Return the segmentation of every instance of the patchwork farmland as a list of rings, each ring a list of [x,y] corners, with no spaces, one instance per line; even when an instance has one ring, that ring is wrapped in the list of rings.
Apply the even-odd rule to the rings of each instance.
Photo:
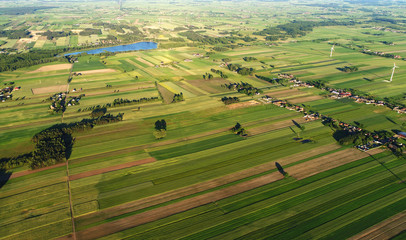
[[[405,105],[406,76],[403,5],[399,9],[382,5],[382,9],[394,15],[393,19],[374,16],[375,7],[358,3],[340,3],[342,7],[320,2],[241,2],[238,7],[226,2],[165,3],[161,1],[141,4],[125,0],[122,10],[110,2],[100,1],[96,9],[91,1],[83,3],[71,2],[74,9],[64,4],[59,7],[24,8],[28,13],[12,15],[3,14],[1,9],[17,10],[0,3],[0,33],[16,29],[29,32],[32,36],[13,40],[0,35],[0,46],[9,56],[54,50],[56,54],[53,59],[8,70],[0,70],[1,95],[0,112],[0,239],[301,239],[403,239],[405,235],[406,189],[405,139],[401,135],[406,131],[405,114],[400,112]],[[158,49],[64,56],[65,53],[130,43],[139,41],[158,42]],[[293,36],[289,34],[289,24],[308,27],[309,22],[323,22]],[[42,149],[54,145],[64,150],[62,159]],[[346,6],[351,6],[359,15],[354,23]],[[393,82],[388,82],[394,61],[397,66]],[[373,51],[394,54],[400,58],[385,57]],[[366,97],[368,101],[358,101],[355,95]],[[268,32],[279,31],[276,39]],[[281,32],[273,26],[284,26]]]

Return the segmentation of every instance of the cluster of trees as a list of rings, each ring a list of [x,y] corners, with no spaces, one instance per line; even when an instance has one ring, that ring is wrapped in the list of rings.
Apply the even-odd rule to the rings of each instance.
[[[97,29],[87,28],[85,29],[79,33],[79,35],[84,36],[97,35],[101,35],[102,33],[101,29]]]
[[[173,98],[172,103],[181,102],[179,101],[184,101],[183,93],[181,92],[178,94],[174,94]]]
[[[231,129],[232,132],[238,135],[242,136],[246,136],[247,134],[246,135],[246,130],[243,128],[241,124],[237,122],[235,126]]]
[[[255,71],[255,69],[251,68],[243,67],[239,64],[228,64],[228,66],[227,66],[230,71],[235,71],[239,74],[244,75],[252,75]]]
[[[309,80],[305,82],[317,88],[322,89],[326,88],[326,86],[325,81],[321,80]]]
[[[7,71],[11,71],[15,70],[19,68],[27,67],[39,64],[57,61],[68,62],[68,59],[63,57],[58,57],[59,54],[67,51],[69,49],[63,48],[62,49],[46,50],[31,50],[27,53],[15,54],[0,54],[0,72]]]
[[[155,123],[155,129],[153,133],[156,139],[161,139],[165,137],[166,135],[167,125],[165,120],[163,119],[161,120],[157,120]]]
[[[240,93],[243,93],[249,96],[250,96],[262,93],[262,90],[259,89],[254,87],[250,84],[245,82],[240,82],[242,83],[233,83],[222,85],[228,89],[232,90],[236,90]]]
[[[36,11],[46,9],[55,8],[57,7],[43,6],[39,6],[37,7],[10,7],[0,8],[0,14],[14,15],[18,15],[31,14],[35,12]]]
[[[264,80],[273,84],[280,84],[284,85],[288,80],[284,78],[275,78],[267,77],[259,75],[256,74],[255,76],[259,79]]]
[[[257,61],[257,58],[253,57],[244,57],[243,60],[247,62],[256,61]]]
[[[73,34],[71,31],[66,32],[64,31],[56,31],[52,32],[49,30],[45,31],[47,32],[40,33],[40,35],[45,36],[46,36],[48,40],[52,40],[52,39],[61,37],[65,37],[69,36]]]
[[[219,70],[217,70],[212,68],[211,71],[214,73],[219,74],[221,78],[225,79],[229,77],[221,71]]]
[[[5,37],[11,39],[29,38],[33,37],[32,36],[29,31],[28,31],[24,29],[19,29],[21,30],[1,30],[0,33],[0,37]]]
[[[240,101],[238,97],[224,97],[220,99],[222,100],[221,101],[226,105],[228,105],[234,103],[238,103]]]
[[[346,66],[341,68],[336,68],[339,70],[345,72],[353,72],[358,71],[358,67],[354,66]]]
[[[213,75],[211,74],[206,72],[203,76],[203,79],[207,80],[206,79],[210,80],[213,79]]]
[[[190,40],[195,42],[199,42],[212,45],[219,44],[227,44],[236,40],[236,38],[230,37],[213,37],[202,35],[200,33],[193,31],[185,31],[187,32],[182,32],[178,34],[182,36],[183,36]]]
[[[119,113],[118,115],[113,115],[109,114],[95,118],[89,119],[82,119],[81,121],[67,124],[57,124],[34,135],[31,139],[35,146],[33,151],[16,157],[0,159],[0,168],[4,169],[8,169],[21,166],[27,164],[31,169],[35,169],[53,165],[60,162],[66,161],[70,156],[74,142],[73,133],[80,132],[91,129],[95,126],[104,124],[117,122],[123,120],[123,113]]]
[[[95,110],[96,109],[101,109],[106,108],[117,107],[123,105],[123,106],[128,105],[145,103],[150,102],[159,101],[159,98],[157,97],[152,97],[148,98],[144,97],[143,98],[130,100],[128,99],[124,99],[120,98],[114,99],[112,103],[108,103],[103,105],[97,105],[85,108],[78,109],[78,112],[91,111]]]
[[[294,38],[298,36],[303,36],[312,31],[314,27],[323,26],[335,26],[339,25],[342,26],[353,25],[356,23],[352,21],[344,22],[346,21],[338,22],[340,21],[329,20],[320,22],[308,21],[298,21],[294,20],[293,22],[278,25],[275,27],[269,27],[263,30],[258,32],[254,32],[254,35],[268,36],[265,39],[273,41],[277,40],[281,38],[283,39],[287,37],[291,37]]]

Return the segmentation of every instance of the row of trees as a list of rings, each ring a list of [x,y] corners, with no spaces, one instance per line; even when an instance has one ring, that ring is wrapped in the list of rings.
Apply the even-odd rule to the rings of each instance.
[[[212,68],[211,71],[214,73],[219,74],[221,78],[225,79],[229,77],[220,70],[217,70]]]
[[[353,72],[358,71],[358,67],[354,66],[343,66],[345,67],[337,68],[337,69],[344,72]]]
[[[253,57],[244,57],[243,60],[247,62],[256,61],[257,61],[257,58]]]
[[[144,97],[143,98],[130,100],[121,98],[114,99],[112,103],[108,103],[103,105],[97,105],[89,107],[78,109],[78,112],[91,111],[96,110],[94,109],[109,108],[123,106],[136,104],[140,104],[150,102],[160,101],[158,97],[152,97],[148,98]]]
[[[203,79],[207,80],[205,79],[209,80],[213,79],[213,75],[209,73],[206,72],[203,76]]]
[[[233,83],[222,85],[224,87],[231,90],[236,90],[240,93],[243,93],[249,96],[250,96],[262,93],[262,90],[254,87],[250,84],[245,82],[240,82],[242,83]]]
[[[238,103],[240,101],[238,97],[224,97],[220,99],[222,100],[221,101],[226,105],[228,105],[234,103]]]
[[[173,98],[172,103],[181,102],[179,101],[184,101],[183,93],[181,92],[178,94],[174,94]]]

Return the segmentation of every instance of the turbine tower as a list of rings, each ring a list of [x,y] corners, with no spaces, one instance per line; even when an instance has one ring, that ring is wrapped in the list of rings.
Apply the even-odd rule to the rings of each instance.
[[[390,82],[392,82],[394,73],[395,72],[395,68],[398,68],[398,65],[397,67],[395,63],[394,62],[394,67],[392,68],[392,72],[391,77],[389,81]]]
[[[334,43],[331,49],[330,56],[331,57],[332,57],[334,49],[334,45],[335,47]]]

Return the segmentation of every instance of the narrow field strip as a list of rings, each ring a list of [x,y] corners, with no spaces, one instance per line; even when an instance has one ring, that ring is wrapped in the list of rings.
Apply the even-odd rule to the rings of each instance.
[[[174,214],[192,209],[199,206],[220,200],[257,187],[279,180],[283,179],[283,177],[278,171],[270,174],[263,176],[226,188],[181,201],[170,205],[161,207],[156,209],[121,219],[108,223],[106,223],[77,232],[78,239],[94,239],[120,231],[133,227],[160,219]]]
[[[384,239],[389,239],[394,236],[395,236],[406,229],[406,211],[404,211],[380,223],[375,225],[368,229],[348,239],[349,240],[370,240],[375,239],[373,240]]]
[[[61,167],[65,165],[65,163],[59,163],[54,165],[42,168],[33,170],[26,170],[15,173],[13,173],[10,177],[10,179],[16,178],[24,176],[35,173],[40,172],[47,170],[52,169],[59,167]]]
[[[69,176],[69,180],[72,181],[83,178],[101,174],[126,168],[127,168],[144,164],[151,163],[157,161],[155,158],[146,158],[148,159],[144,159],[132,162],[121,164],[105,168],[93,170]]]
[[[372,155],[379,153],[383,151],[382,149],[374,149],[368,152],[369,154],[362,152],[353,148],[344,150],[312,160],[308,162],[304,165],[299,165],[293,166],[289,168],[289,174],[295,178],[300,180],[316,174],[351,162],[367,157],[371,154]]]
[[[282,189],[275,189],[271,188],[265,191],[258,192],[256,196],[249,192],[219,202],[219,206],[228,214],[218,217],[221,219],[210,219],[210,229],[205,226],[198,226],[193,230],[186,231],[182,235],[188,235],[195,231],[189,239],[199,239],[212,237],[222,233],[217,239],[235,239],[235,233],[242,235],[266,225],[274,223],[286,217],[290,217],[293,213],[314,207],[321,203],[325,202],[326,198],[319,198],[320,196],[333,191],[341,195],[354,189],[342,190],[338,188],[349,185],[348,170],[356,175],[349,178],[359,179],[359,174],[357,169],[362,168],[365,161],[361,161],[361,166],[358,162],[355,169],[353,171],[354,163],[330,170],[330,174],[326,175],[327,172],[299,181],[292,182],[282,187]],[[368,176],[370,178],[354,184],[360,186],[370,185],[374,187],[372,183],[380,180],[375,177]],[[328,194],[327,198],[335,198],[337,194]],[[366,160],[369,166],[373,159]],[[227,238],[228,231],[233,238]],[[290,209],[292,210],[284,213],[284,209]],[[374,168],[383,171],[379,166]],[[333,179],[338,182],[329,183]],[[244,195],[252,199],[243,198]],[[235,229],[234,233],[229,232]]]
[[[323,97],[319,96],[315,95],[317,96],[306,96],[302,97],[294,98],[287,100],[290,102],[288,103],[296,104],[300,103],[313,101],[321,99],[323,99]]]
[[[130,212],[156,205],[193,194],[201,192],[233,182],[268,171],[275,169],[275,163],[271,162],[224,176],[216,179],[182,188],[157,195],[138,200],[102,210],[94,213],[78,217],[76,220],[82,227],[108,218],[118,216]],[[278,160],[282,164],[288,164],[303,159],[318,155],[319,154],[340,148],[337,144],[331,144],[289,156]]]
[[[84,237],[93,239],[120,231],[146,223],[153,221],[181,212],[206,204],[220,200],[258,187],[263,186],[272,182],[283,178],[281,174],[277,172],[269,174],[240,183],[229,187],[188,199],[166,206],[155,209],[108,223],[106,223],[80,231],[78,234],[79,239],[83,239]],[[307,162],[296,165],[300,169],[307,165]],[[108,229],[103,234],[102,229]],[[288,167],[288,172],[290,171]]]
[[[290,119],[281,121],[274,123],[269,124],[251,128],[248,128],[249,135],[256,135],[271,131],[276,130],[287,127],[295,125],[293,121],[294,121],[300,124],[304,123],[307,121],[303,118],[297,118],[295,119]]]

